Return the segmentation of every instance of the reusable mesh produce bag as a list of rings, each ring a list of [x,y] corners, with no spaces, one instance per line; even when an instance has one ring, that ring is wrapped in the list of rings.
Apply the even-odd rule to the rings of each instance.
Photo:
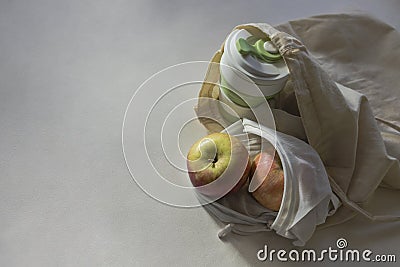
[[[399,162],[400,156],[399,113],[395,111],[399,105],[400,91],[398,87],[400,79],[397,75],[387,76],[386,71],[393,74],[400,70],[400,36],[394,29],[380,22],[362,15],[331,15],[317,17],[288,23],[279,27],[292,35],[279,31],[267,24],[253,24],[239,25],[234,29],[245,29],[255,36],[262,37],[268,36],[278,48],[290,71],[290,80],[278,97],[276,108],[272,110],[277,128],[277,146],[288,139],[307,148],[303,154],[294,147],[283,146],[275,149],[298,155],[305,161],[310,174],[319,185],[310,185],[310,197],[313,201],[307,203],[293,197],[284,198],[280,212],[288,214],[283,224],[277,221],[279,213],[274,213],[260,206],[253,205],[251,197],[246,191],[234,200],[229,195],[204,207],[229,225],[221,232],[221,236],[231,231],[243,234],[251,232],[275,230],[278,234],[294,240],[294,245],[303,245],[311,236],[317,225],[328,226],[346,221],[358,214],[375,221],[391,221],[400,219],[399,215],[373,215],[364,210],[363,206],[380,185],[400,189],[400,173]],[[219,69],[211,64],[199,96],[217,98],[215,83],[219,80]],[[200,120],[210,132],[222,131],[221,127],[211,119],[214,114],[210,114],[213,110],[203,106],[200,100],[196,110]],[[297,193],[308,188],[298,181],[305,178],[304,173],[296,173],[288,174],[285,169],[285,195],[289,189]],[[242,130],[265,138],[271,130],[244,119]],[[371,35],[375,36],[374,46],[383,48],[375,52],[373,62],[367,55],[354,50],[363,48]],[[218,63],[223,52],[223,47],[212,58],[213,63]],[[309,52],[299,37],[307,41],[307,45],[314,48],[313,54]],[[313,214],[313,220],[308,220],[308,224],[302,224],[302,220],[309,214]],[[292,202],[301,201],[296,205],[292,205],[290,210],[282,211]],[[384,77],[369,75],[373,69]],[[306,214],[301,213],[302,205],[310,211]],[[357,87],[357,91],[335,82]],[[294,181],[294,185],[286,185],[286,180]],[[325,170],[319,168],[318,157]],[[333,194],[323,185],[329,185]],[[315,188],[324,188],[313,194]],[[366,94],[374,105],[372,108]],[[332,66],[333,62],[338,62],[338,66]],[[342,71],[347,68],[354,71]],[[385,100],[385,107],[381,107]]]

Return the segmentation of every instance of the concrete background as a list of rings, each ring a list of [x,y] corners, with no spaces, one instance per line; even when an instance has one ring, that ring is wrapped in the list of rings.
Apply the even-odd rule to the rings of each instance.
[[[121,150],[121,125],[126,106],[133,93],[143,81],[156,72],[171,65],[192,60],[208,60],[234,26],[246,22],[266,22],[273,24],[317,14],[362,11],[373,15],[399,29],[400,1],[233,1],[229,2],[202,1],[11,1],[1,0],[0,5],[0,258],[1,266],[222,266],[264,266],[269,263],[257,261],[256,252],[266,244],[274,248],[291,248],[290,242],[270,233],[249,237],[231,236],[224,243],[215,236],[220,226],[204,209],[179,209],[164,205],[150,198],[133,182],[125,165]],[[398,242],[400,236],[399,223],[375,224],[357,218],[339,227],[318,231],[307,245],[308,249],[334,246],[337,238],[345,236],[352,248],[368,248],[377,253],[395,254],[400,261]],[[389,211],[399,193],[380,190],[371,202],[371,210],[377,212]]]

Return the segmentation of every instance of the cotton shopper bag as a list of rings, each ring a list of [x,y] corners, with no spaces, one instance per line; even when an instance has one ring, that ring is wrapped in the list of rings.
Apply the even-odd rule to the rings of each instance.
[[[399,106],[399,91],[400,78],[396,74],[400,69],[400,36],[393,28],[365,15],[345,15],[320,16],[286,23],[275,28],[267,24],[259,23],[240,25],[234,29],[245,29],[255,36],[262,37],[269,37],[279,50],[290,70],[290,79],[278,97],[277,106],[272,110],[278,134],[297,139],[316,153],[325,168],[326,178],[333,193],[324,192],[325,199],[315,202],[315,207],[307,206],[314,218],[302,226],[301,222],[308,214],[282,229],[272,227],[277,215],[259,205],[245,192],[238,197],[228,196],[204,206],[211,213],[228,224],[219,235],[232,231],[241,234],[273,230],[281,235],[294,240],[294,245],[304,245],[317,227],[324,227],[344,222],[360,214],[371,220],[378,221],[388,221],[399,220],[399,215],[373,215],[363,209],[365,204],[378,186],[383,186],[400,189],[400,137],[399,130],[400,114],[394,110]],[[200,99],[196,109],[199,119],[210,132],[224,131],[223,127],[208,118],[221,116],[214,110],[201,102],[201,98],[218,98],[219,69],[217,64],[210,64],[199,95]],[[376,50],[372,59],[362,48],[373,33]],[[243,125],[234,125],[238,135],[252,127],[252,122],[244,121]],[[218,64],[223,52],[223,44],[210,61]],[[321,179],[321,188],[325,188],[325,179]],[[258,129],[259,136],[263,135],[264,130]],[[378,75],[370,75],[373,70]]]

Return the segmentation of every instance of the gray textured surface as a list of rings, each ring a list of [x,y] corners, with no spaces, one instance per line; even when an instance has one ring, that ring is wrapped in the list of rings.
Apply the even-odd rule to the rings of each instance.
[[[173,64],[193,60],[208,60],[234,25],[246,22],[268,22],[272,24],[315,14],[360,10],[370,13],[399,29],[400,23],[398,16],[400,5],[397,1],[329,1],[259,1],[249,4],[244,1],[236,1],[230,4],[214,4],[210,2],[182,1],[42,1],[0,1],[0,262],[1,266],[87,266],[202,265],[239,266],[257,264],[256,253],[265,243],[275,248],[290,247],[290,242],[269,233],[251,237],[230,236],[225,243],[215,237],[220,226],[202,209],[178,209],[163,205],[151,199],[133,183],[125,166],[121,150],[121,126],[125,108],[134,90],[153,73]],[[400,223],[381,225],[357,219],[339,227],[319,231],[309,243],[308,247],[331,247],[338,237],[345,236],[353,248],[369,248],[379,253],[393,253],[400,257],[398,245]],[[390,210],[390,200],[378,204],[373,201],[371,209],[380,212],[379,204]],[[395,198],[395,192],[381,192],[376,198],[391,195]],[[175,41],[186,38],[185,43]]]

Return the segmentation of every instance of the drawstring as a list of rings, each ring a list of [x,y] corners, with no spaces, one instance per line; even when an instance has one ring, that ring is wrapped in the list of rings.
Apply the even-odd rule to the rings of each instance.
[[[390,122],[385,120],[378,117],[375,117],[375,121],[376,120],[386,125],[399,132],[400,132],[400,127]]]
[[[234,224],[230,223],[228,224],[222,229],[218,232],[218,237],[221,239],[225,237],[228,233],[232,232],[233,225]]]
[[[242,226],[237,224],[231,223],[228,224],[218,232],[218,238],[222,239],[222,238],[226,237],[229,233],[233,233],[241,235],[249,235],[255,233],[265,231],[263,232],[271,231],[271,227],[273,223],[273,220],[268,220],[266,224],[262,225],[254,225],[250,226],[246,225],[242,225]]]
[[[345,206],[352,210],[357,212],[372,221],[388,222],[395,221],[399,221],[400,219],[400,215],[373,215],[364,209],[359,206],[358,204],[353,201],[350,200],[344,192],[335,181],[332,177],[328,175],[333,191],[336,193],[341,200],[344,206]]]

